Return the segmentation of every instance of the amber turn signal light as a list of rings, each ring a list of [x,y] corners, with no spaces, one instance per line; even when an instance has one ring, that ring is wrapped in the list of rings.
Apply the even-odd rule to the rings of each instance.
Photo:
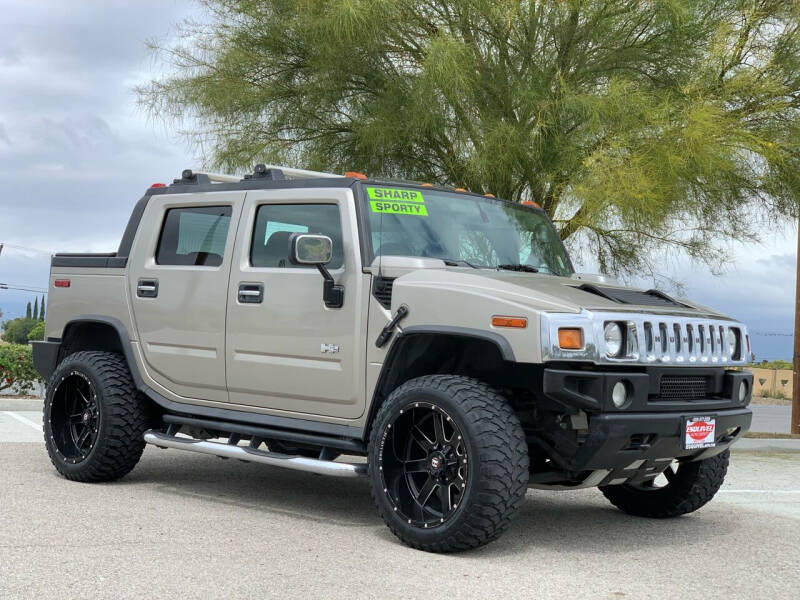
[[[494,316],[491,322],[493,327],[522,328],[527,328],[527,318],[521,317],[498,316]]]
[[[583,348],[583,330],[579,328],[560,328],[558,332],[559,348],[564,349],[577,350]]]

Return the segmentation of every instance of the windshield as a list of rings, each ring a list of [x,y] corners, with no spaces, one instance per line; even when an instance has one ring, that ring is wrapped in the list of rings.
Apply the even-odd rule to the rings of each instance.
[[[543,212],[520,205],[487,198],[480,198],[463,194],[393,186],[365,186],[373,253],[377,256],[394,255],[439,258],[452,261],[463,261],[477,267],[525,265],[544,273],[566,276],[572,275],[572,266],[557,233]]]

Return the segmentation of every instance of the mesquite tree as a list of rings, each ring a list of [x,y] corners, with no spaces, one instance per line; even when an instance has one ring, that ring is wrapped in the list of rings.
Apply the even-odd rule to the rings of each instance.
[[[207,21],[184,24],[180,44],[156,47],[170,65],[167,74],[138,89],[139,101],[154,115],[183,121],[183,130],[213,166],[242,171],[263,160],[337,172],[359,170],[374,176],[399,177],[465,187],[513,200],[535,200],[545,208],[569,245],[592,255],[607,272],[633,272],[653,264],[668,251],[677,249],[712,265],[722,258],[725,241],[755,237],[762,224],[796,216],[800,189],[800,8],[795,0],[296,0],[207,0]]]

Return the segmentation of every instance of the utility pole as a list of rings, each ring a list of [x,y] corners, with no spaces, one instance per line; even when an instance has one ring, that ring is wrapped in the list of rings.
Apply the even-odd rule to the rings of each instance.
[[[796,285],[795,316],[795,323],[793,345],[793,382],[792,405],[791,423],[790,432],[794,434],[800,434],[800,219],[798,219],[798,245],[797,262]]]

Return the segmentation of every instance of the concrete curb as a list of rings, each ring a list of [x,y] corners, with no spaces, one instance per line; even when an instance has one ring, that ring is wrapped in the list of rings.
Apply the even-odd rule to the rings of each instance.
[[[760,438],[743,438],[733,444],[731,448],[732,452],[764,452],[768,453],[781,452],[800,452],[800,439]]]
[[[43,399],[12,399],[0,398],[0,411],[41,411],[43,406]]]

